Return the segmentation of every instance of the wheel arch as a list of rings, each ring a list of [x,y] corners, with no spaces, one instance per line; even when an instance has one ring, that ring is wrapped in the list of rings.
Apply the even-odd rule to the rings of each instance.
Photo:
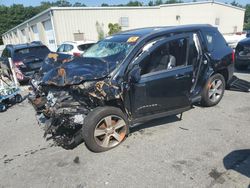
[[[129,114],[128,114],[123,101],[122,99],[110,99],[112,100],[105,101],[104,105],[107,106],[108,106],[119,108],[129,119]]]
[[[219,73],[220,74],[223,76],[226,83],[228,82],[229,74],[227,69],[222,69],[215,71],[212,75]]]

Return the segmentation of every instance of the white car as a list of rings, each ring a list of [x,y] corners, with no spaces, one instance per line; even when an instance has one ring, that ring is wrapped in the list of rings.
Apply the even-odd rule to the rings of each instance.
[[[97,42],[93,41],[66,41],[68,42],[63,42],[59,47],[57,50],[58,53],[69,54],[69,55],[80,56],[82,54],[90,47]]]
[[[242,39],[246,38],[246,33],[244,32],[238,32],[240,33],[232,34],[227,34],[223,35],[225,40],[226,40],[227,44],[232,48],[235,49],[239,41],[244,40]]]

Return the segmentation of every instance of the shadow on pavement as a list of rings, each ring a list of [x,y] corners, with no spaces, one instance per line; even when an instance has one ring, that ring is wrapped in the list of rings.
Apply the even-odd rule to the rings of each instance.
[[[130,133],[133,133],[139,131],[139,130],[148,128],[158,126],[165,124],[171,123],[174,122],[182,120],[176,115],[171,115],[173,116],[170,116],[162,118],[151,120],[144,123],[135,125],[135,126],[130,128]]]
[[[250,66],[248,66],[248,68],[244,70],[239,70],[235,68],[234,71],[236,73],[249,74],[250,74]]]
[[[250,178],[250,149],[246,149],[244,150],[237,150],[233,151],[226,156],[224,157],[223,162],[224,165],[227,170],[231,170],[230,169],[235,171]]]

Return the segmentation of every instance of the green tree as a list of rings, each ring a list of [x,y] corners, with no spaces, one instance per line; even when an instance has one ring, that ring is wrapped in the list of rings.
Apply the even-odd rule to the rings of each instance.
[[[183,3],[183,1],[181,0],[168,0],[164,3],[167,4],[172,4],[179,3]]]
[[[102,3],[101,6],[102,7],[108,7],[110,5],[106,3]]]
[[[3,5],[0,5],[0,35],[1,35],[10,29],[27,20],[41,12],[53,6],[55,7],[58,6],[75,6],[75,4],[82,6],[86,6],[82,3],[76,3],[73,5],[69,2],[64,0],[62,1],[59,0],[55,2],[43,1],[42,1],[39,6],[34,7],[32,6],[24,7],[23,5],[19,4],[14,4],[8,7]],[[3,42],[1,36],[0,38],[0,44],[4,43]]]
[[[164,4],[170,4],[179,3],[183,3],[183,1],[181,0],[168,0],[164,2],[165,1],[160,0],[157,0],[153,1],[149,1],[148,6],[156,6]]]
[[[149,1],[148,6],[154,6],[154,2],[153,1]]]
[[[125,5],[128,6],[143,6],[143,3],[142,3],[138,1],[130,1]]]
[[[5,6],[0,6],[0,16],[1,14],[0,21],[0,33],[1,35],[10,29],[21,23],[26,20],[34,16],[40,12],[40,10],[36,8],[30,6],[28,7],[24,7],[23,5],[13,4],[13,5],[9,7]],[[2,39],[1,37],[0,44],[2,44]]]
[[[244,29],[246,30],[250,30],[250,4],[247,4],[245,8],[246,9],[245,13],[244,24]]]
[[[112,35],[121,31],[122,30],[121,26],[117,23],[114,24],[110,23],[108,25],[109,30],[108,34],[111,35]]]
[[[243,8],[243,6],[234,0],[234,1],[230,3],[232,6],[236,6],[242,8]]]
[[[73,4],[73,7],[86,7],[86,5],[84,3],[76,2]]]
[[[163,4],[163,1],[161,0],[156,0],[154,4],[155,5],[159,5]]]

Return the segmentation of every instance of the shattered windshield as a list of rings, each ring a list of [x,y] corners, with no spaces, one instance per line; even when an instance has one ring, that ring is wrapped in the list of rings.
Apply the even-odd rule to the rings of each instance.
[[[86,57],[99,58],[103,59],[109,63],[110,62],[118,64],[119,63],[123,61],[126,56],[132,48],[133,44],[132,43],[122,42],[104,41],[102,41],[94,45],[86,51],[83,55],[83,57]]]

